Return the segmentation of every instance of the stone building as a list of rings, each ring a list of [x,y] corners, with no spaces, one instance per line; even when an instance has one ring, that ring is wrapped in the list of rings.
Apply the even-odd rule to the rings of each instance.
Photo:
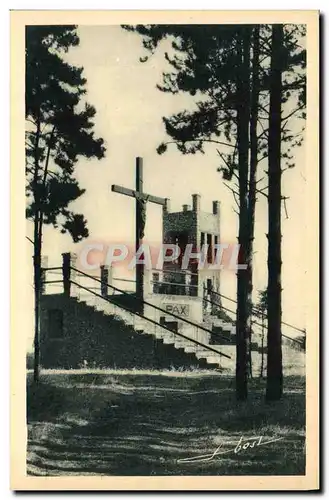
[[[164,262],[162,271],[154,272],[152,276],[153,287],[150,293],[163,296],[161,301],[159,297],[149,298],[156,303],[162,302],[165,307],[172,308],[168,301],[188,305],[184,309],[186,316],[202,322],[204,310],[214,311],[215,306],[220,304],[220,269],[210,269],[215,262],[216,254],[216,247],[220,242],[220,201],[213,201],[213,213],[201,211],[201,197],[197,194],[192,194],[192,206],[183,205],[181,212],[170,212],[169,201],[163,208],[163,243],[179,247],[180,254],[175,261]],[[188,259],[187,265],[182,267],[184,256],[190,251],[192,259]],[[199,254],[199,259],[192,258],[195,254]],[[205,263],[200,266],[200,261]]]
[[[41,297],[40,320],[40,339],[41,365],[46,368],[110,368],[177,369],[194,367],[219,370],[224,373],[233,375],[235,370],[236,337],[234,316],[223,318],[219,299],[220,287],[220,270],[209,267],[215,260],[215,245],[220,244],[220,219],[219,202],[214,201],[212,213],[202,211],[200,206],[201,198],[195,193],[192,197],[192,208],[184,204],[181,212],[170,212],[169,203],[163,207],[163,243],[180,247],[180,254],[173,262],[165,262],[161,270],[144,270],[144,305],[142,315],[138,307],[136,294],[130,291],[119,290],[111,269],[101,265],[100,276],[89,275],[81,270],[75,254],[63,254],[62,266],[49,268],[43,261],[43,274],[45,281]],[[297,351],[289,346],[284,346],[283,353],[287,366],[299,373],[304,367],[305,351]],[[254,330],[251,354],[254,375],[264,369],[262,353],[267,349],[257,341],[257,334]],[[191,245],[192,253],[201,253],[203,245],[209,245],[205,254],[205,265],[200,267],[197,262],[190,261],[186,269],[182,269],[182,259],[187,245]]]

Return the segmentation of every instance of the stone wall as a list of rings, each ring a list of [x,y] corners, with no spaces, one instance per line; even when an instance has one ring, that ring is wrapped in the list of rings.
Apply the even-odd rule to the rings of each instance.
[[[143,333],[139,333],[119,319],[102,313],[74,298],[59,294],[57,295],[43,295],[41,306],[41,334],[40,338],[41,356],[41,366],[45,368],[73,368],[86,367],[109,368],[169,369],[173,368],[177,369],[194,367],[207,368],[207,363],[203,360],[197,360],[193,354],[186,353],[181,349],[177,349],[171,344],[163,344],[162,340]]]

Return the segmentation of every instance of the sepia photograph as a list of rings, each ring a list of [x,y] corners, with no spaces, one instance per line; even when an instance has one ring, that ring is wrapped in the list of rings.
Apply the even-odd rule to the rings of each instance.
[[[12,12],[12,130],[17,138],[12,157],[12,304],[12,429],[12,489],[214,489],[316,489],[318,485],[318,399],[319,395],[318,252],[319,161],[318,156],[318,11],[178,13],[40,12]],[[20,266],[13,256],[20,251]]]

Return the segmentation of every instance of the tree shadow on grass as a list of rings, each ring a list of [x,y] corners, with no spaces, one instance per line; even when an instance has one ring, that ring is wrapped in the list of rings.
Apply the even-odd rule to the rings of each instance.
[[[256,380],[247,403],[239,403],[235,400],[233,379],[216,376],[182,377],[155,375],[122,375],[113,377],[99,376],[93,378],[89,376],[69,375],[65,379],[53,377],[44,382],[38,395],[34,387],[28,398],[29,438],[29,455],[28,470],[31,475],[68,475],[72,474],[113,475],[181,475],[304,474],[304,412],[305,397],[302,389],[302,380],[287,380],[286,385],[294,390],[279,402],[269,405],[264,404],[264,384]],[[179,459],[213,452],[221,442],[225,452],[234,449],[241,436],[248,437],[259,435],[261,431],[268,437],[283,437],[281,441],[238,454],[232,451],[207,462],[179,463]],[[42,432],[36,432],[41,425]]]

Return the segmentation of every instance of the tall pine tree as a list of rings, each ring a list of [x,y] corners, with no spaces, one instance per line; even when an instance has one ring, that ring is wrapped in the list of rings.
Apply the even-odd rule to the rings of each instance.
[[[287,198],[282,195],[282,176],[284,172],[294,167],[293,149],[301,144],[303,137],[303,126],[298,128],[298,123],[302,118],[302,124],[305,117],[306,95],[306,52],[302,44],[305,33],[305,27],[297,25],[276,25],[272,26],[269,44],[270,66],[267,76],[269,101],[268,116],[268,139],[267,143],[268,155],[268,272],[267,299],[267,326],[268,330],[267,341],[267,376],[266,397],[268,401],[281,399],[283,391],[282,332],[281,334],[282,314],[281,295],[282,291],[281,278],[282,257],[281,252],[281,216],[282,203]]]
[[[238,207],[239,225],[238,240],[241,246],[241,257],[247,264],[247,270],[237,270],[237,346],[236,391],[238,399],[246,399],[248,366],[251,362],[249,346],[251,335],[252,287],[252,267],[255,211],[258,194],[267,196],[267,186],[258,189],[257,171],[259,164],[268,159],[270,75],[271,47],[271,25],[136,25],[123,28],[142,34],[143,46],[152,54],[164,39],[171,40],[171,53],[165,52],[165,59],[169,63],[170,71],[164,72],[162,84],[157,85],[160,91],[175,94],[185,91],[195,98],[194,110],[185,110],[163,119],[166,131],[171,140],[162,143],[158,148],[158,154],[164,153],[170,144],[175,144],[182,154],[206,153],[206,147],[214,145],[222,163],[220,167],[225,183],[231,190]],[[305,74],[296,70],[296,66],[303,70],[306,50],[296,50],[303,30],[295,26],[287,26],[284,38],[285,49],[282,64],[285,72],[282,99],[283,104],[297,99],[299,103],[281,120],[282,159],[287,169],[293,166],[292,147],[301,143],[301,135],[291,133],[288,127],[290,118],[303,113],[300,103],[305,92]],[[140,60],[146,63],[148,55]]]
[[[238,240],[241,247],[243,260],[250,264],[252,259],[252,246],[254,225],[252,219],[255,211],[251,204],[256,204],[256,196],[250,198],[249,185],[256,186],[256,176],[258,145],[257,128],[258,92],[251,94],[250,70],[252,40],[259,40],[259,28],[251,25],[151,26],[139,26],[127,28],[142,34],[144,46],[152,52],[165,37],[171,37],[173,54],[164,54],[173,71],[163,74],[163,84],[157,86],[161,91],[170,93],[187,92],[195,96],[196,110],[185,110],[170,117],[163,118],[167,134],[174,140],[159,145],[158,152],[162,155],[172,141],[183,154],[204,153],[207,146],[214,145],[222,162],[220,169],[225,181],[236,181],[236,189],[230,188],[236,196],[239,216],[239,229]],[[237,275],[237,343],[236,388],[237,398],[242,400],[247,398],[247,388],[252,282],[252,270],[239,269]],[[249,150],[251,132],[253,136],[253,168],[249,175]],[[257,77],[259,52],[256,48],[253,52],[252,62],[255,66],[255,81]],[[251,125],[251,112],[254,120]]]
[[[68,64],[63,57],[70,48],[79,44],[76,26],[27,26],[26,31],[26,162],[27,218],[33,222],[33,248],[35,319],[34,348],[34,380],[38,382],[40,359],[39,332],[39,315],[41,284],[41,260],[44,224],[50,224],[64,233],[69,233],[75,242],[89,236],[84,215],[75,213],[69,208],[70,203],[80,197],[85,192],[80,187],[74,175],[75,167],[80,157],[102,159],[105,153],[103,139],[94,137],[93,126],[96,109],[87,103],[83,103],[83,98],[86,92],[86,80],[82,74],[84,69]]]

